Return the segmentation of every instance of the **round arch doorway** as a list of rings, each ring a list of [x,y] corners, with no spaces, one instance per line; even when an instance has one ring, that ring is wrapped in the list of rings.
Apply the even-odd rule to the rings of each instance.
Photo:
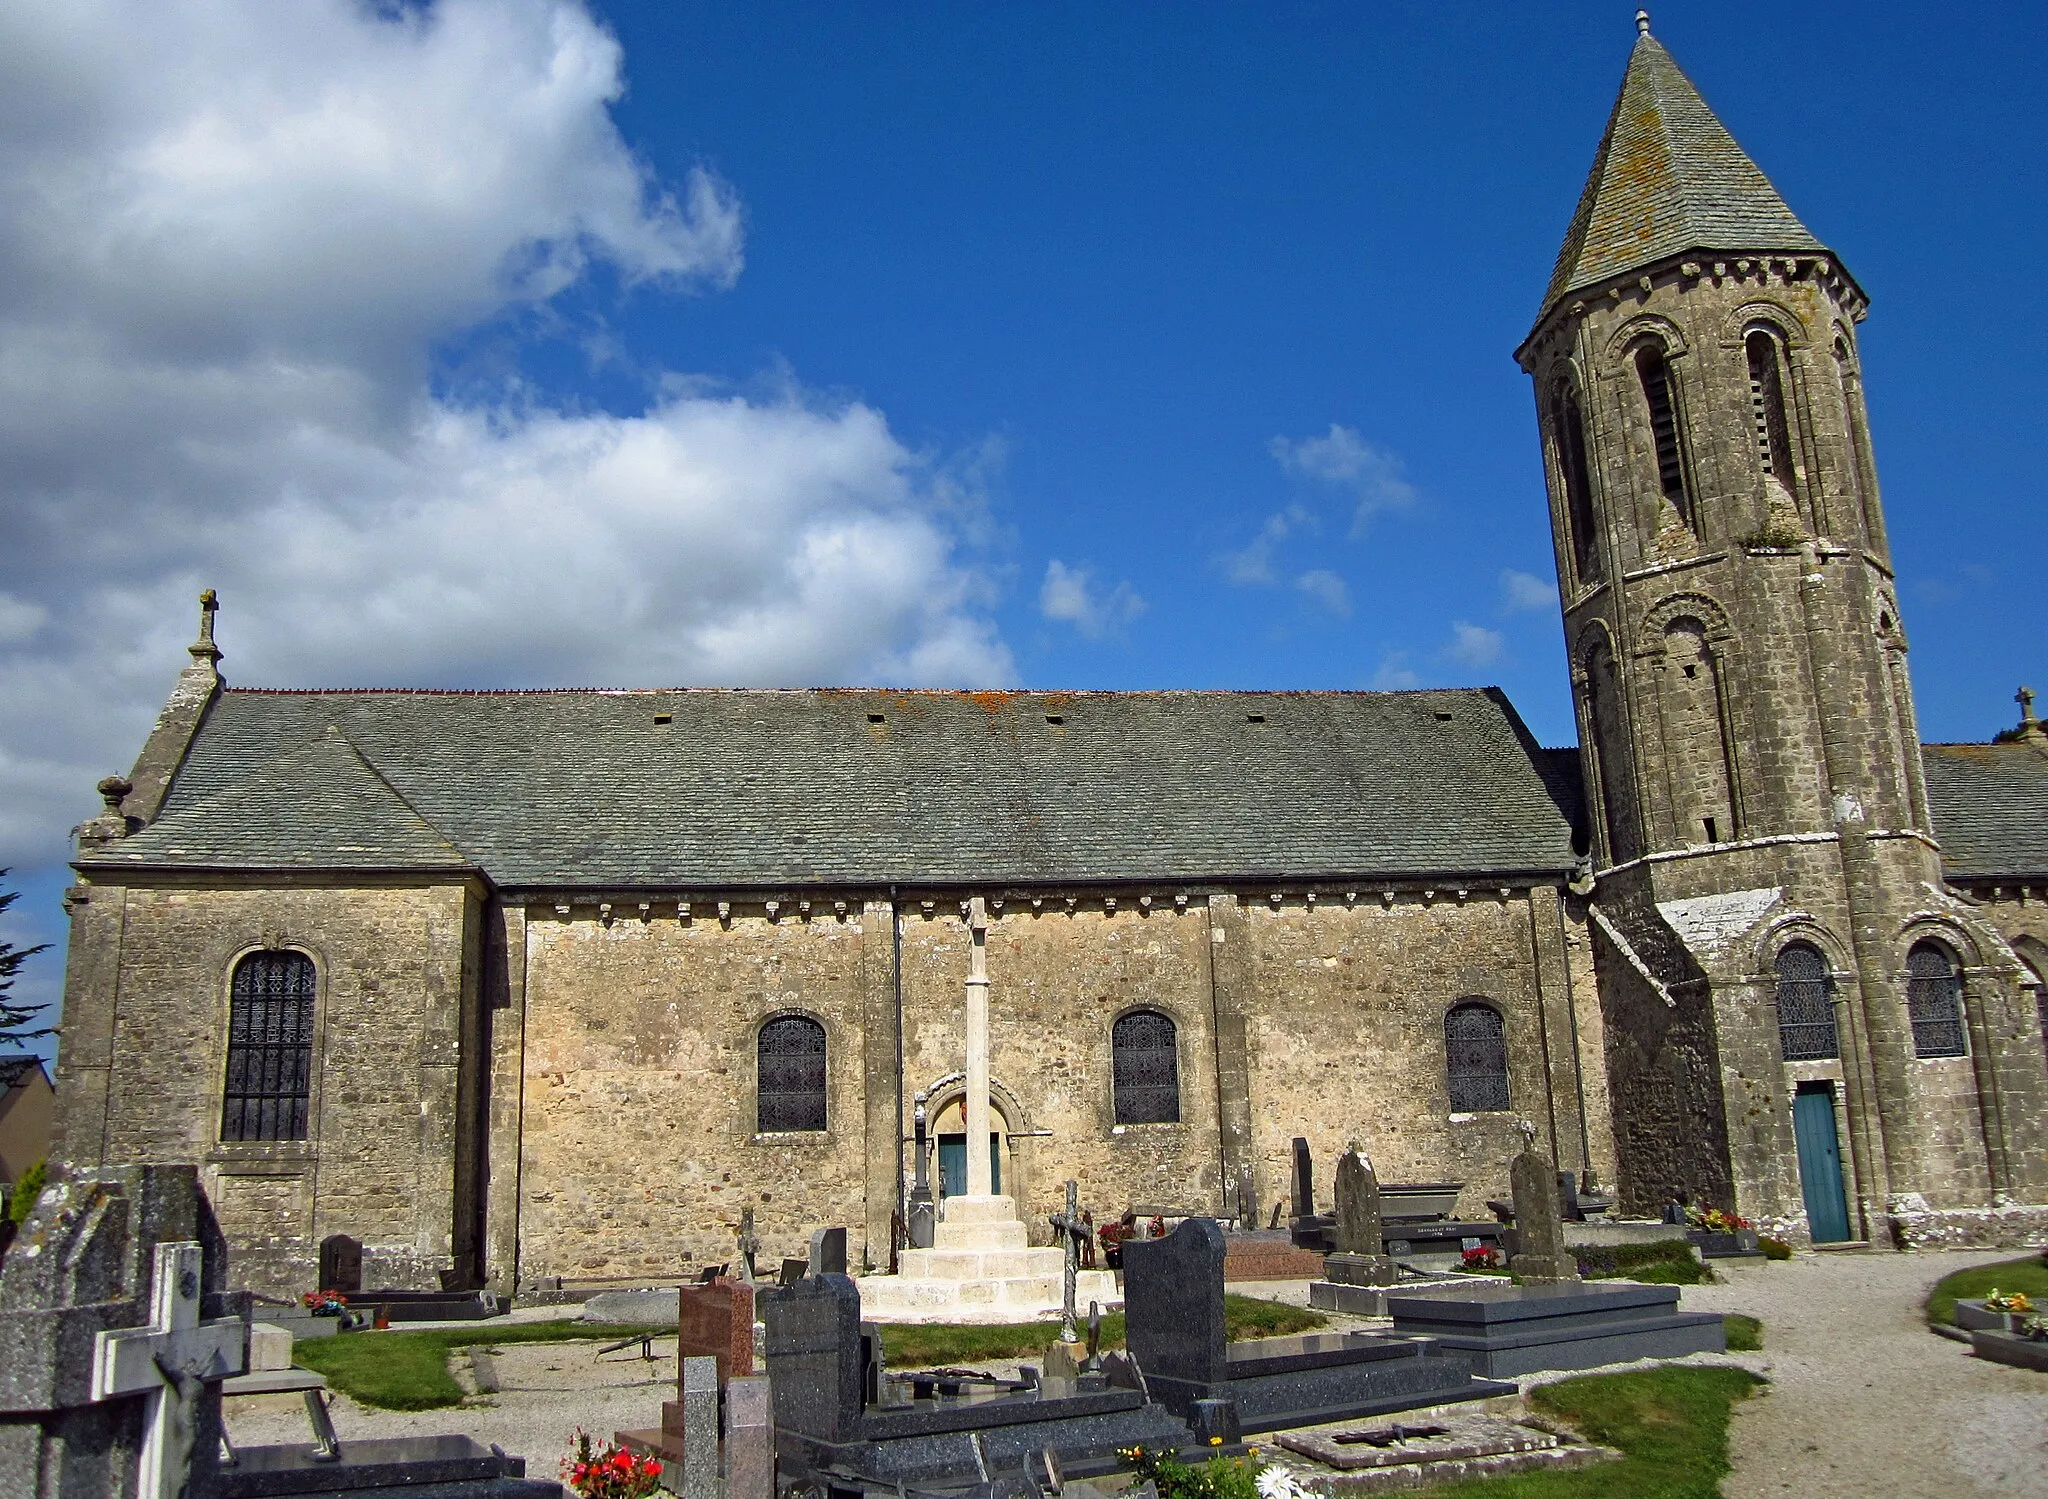
[[[965,1099],[963,1082],[957,1074],[939,1080],[930,1092],[927,1117],[933,1152],[931,1179],[935,1193],[942,1197],[966,1194],[967,1139],[965,1129]],[[1029,1128],[1015,1099],[998,1083],[991,1083],[991,1127],[988,1146],[993,1194],[1022,1202],[1028,1189],[1028,1163],[1020,1146]]]

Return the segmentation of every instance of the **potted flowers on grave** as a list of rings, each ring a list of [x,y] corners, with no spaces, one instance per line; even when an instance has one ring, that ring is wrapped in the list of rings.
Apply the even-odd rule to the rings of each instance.
[[[2034,1309],[2031,1300],[2024,1292],[2018,1291],[2007,1293],[1994,1287],[1984,1298],[1984,1305],[1987,1310],[2005,1315],[2009,1330],[2019,1334],[2027,1321],[2040,1320],[2032,1316]]]
[[[594,1444],[588,1432],[579,1427],[575,1433],[576,1451],[561,1462],[562,1479],[580,1499],[647,1499],[658,1492],[663,1465],[657,1460],[640,1457],[616,1444]]]
[[[1753,1256],[1761,1253],[1757,1234],[1747,1219],[1714,1207],[1691,1206],[1686,1209],[1688,1236],[1698,1247],[1702,1256],[1708,1258]]]
[[[1479,1245],[1462,1251],[1460,1267],[1466,1273],[1494,1274],[1504,1268],[1503,1254],[1497,1246]]]
[[[340,1318],[346,1314],[347,1298],[341,1293],[331,1289],[304,1293],[301,1299],[310,1316]]]

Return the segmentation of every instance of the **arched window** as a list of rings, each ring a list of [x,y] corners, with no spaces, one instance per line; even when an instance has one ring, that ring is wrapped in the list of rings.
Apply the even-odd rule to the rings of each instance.
[[[1444,1020],[1450,1102],[1452,1112],[1502,1111],[1511,1107],[1503,1017],[1490,1004],[1466,1000],[1451,1007]]]
[[[1560,380],[1555,389],[1553,403],[1553,424],[1566,506],[1570,545],[1578,579],[1585,583],[1600,578],[1599,548],[1592,503],[1584,424],[1578,401],[1568,381]]]
[[[1961,978],[1951,953],[1933,941],[1921,941],[1910,949],[1907,962],[1907,1002],[1916,1055],[1922,1058],[1963,1056],[1966,1052],[1961,1005]]]
[[[1745,342],[1755,438],[1760,465],[1764,473],[1777,479],[1789,493],[1794,493],[1794,464],[1786,409],[1783,354],[1779,341],[1771,332],[1759,327],[1748,332]]]
[[[1833,1005],[1834,983],[1829,964],[1819,949],[1805,942],[1793,942],[1781,951],[1776,959],[1778,1020],[1782,1058],[1787,1062],[1838,1058],[1839,1042]]]
[[[1141,1010],[1122,1015],[1112,1027],[1112,1075],[1114,1119],[1118,1124],[1171,1123],[1180,1121],[1175,1023],[1166,1014]]]
[[[827,1052],[825,1028],[816,1021],[803,1016],[780,1016],[765,1023],[758,1034],[757,1133],[820,1131],[827,1129]]]
[[[1682,456],[1682,432],[1668,364],[1661,346],[1647,343],[1637,351],[1635,362],[1649,417],[1661,491],[1685,523],[1692,523],[1692,512]]]
[[[317,977],[314,963],[303,952],[269,951],[249,954],[236,965],[231,982],[229,1029],[221,1134],[222,1141],[298,1140],[307,1138],[310,1070]]]

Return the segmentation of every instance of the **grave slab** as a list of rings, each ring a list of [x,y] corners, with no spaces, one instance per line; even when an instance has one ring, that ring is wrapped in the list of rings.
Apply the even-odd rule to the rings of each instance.
[[[1328,1486],[1345,1494],[1389,1492],[1510,1473],[1576,1468],[1619,1458],[1614,1450],[1577,1442],[1505,1417],[1452,1408],[1403,1414],[1401,1422],[1346,1422],[1291,1431],[1278,1436],[1275,1444],[1344,1475]]]
[[[434,1499],[560,1499],[562,1486],[554,1481],[526,1479],[524,1459],[481,1445],[465,1435],[445,1435],[363,1440],[340,1443],[338,1458],[323,1461],[311,1444],[245,1448],[232,1466],[223,1466],[213,1492],[220,1499],[279,1499],[293,1495],[344,1494],[380,1499],[431,1494]]]
[[[1677,1287],[1604,1282],[1515,1285],[1496,1282],[1437,1291],[1397,1294],[1388,1300],[1395,1335],[1429,1336],[1447,1351],[1467,1357],[1474,1371],[1490,1378],[1509,1378],[1538,1371],[1589,1368],[1646,1358],[1665,1358],[1725,1350],[1725,1326],[1720,1315],[1680,1313]]]
[[[1320,1333],[1228,1343],[1223,1308],[1224,1235],[1212,1220],[1188,1219],[1163,1239],[1128,1242],[1125,1247],[1126,1340],[1153,1397],[1184,1420],[1194,1420],[1199,1401],[1233,1401],[1244,1433],[1252,1433],[1513,1393],[1513,1387],[1473,1379],[1470,1362],[1426,1337]]]
[[[1971,1344],[1977,1357],[2009,1366],[2048,1372],[2048,1343],[1997,1330],[1979,1330],[1971,1333]]]

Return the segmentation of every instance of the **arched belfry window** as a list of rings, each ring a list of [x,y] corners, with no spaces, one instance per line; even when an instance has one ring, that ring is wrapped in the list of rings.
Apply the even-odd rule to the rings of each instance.
[[[1450,1103],[1452,1112],[1504,1111],[1511,1106],[1503,1018],[1490,1004],[1464,1000],[1447,1011],[1444,1023]]]
[[[317,974],[313,961],[303,953],[281,950],[248,954],[236,966],[231,981],[229,1031],[221,1133],[222,1141],[277,1141],[306,1139]]]
[[[1955,960],[1945,947],[1931,941],[1920,941],[1909,950],[1907,962],[1907,1003],[1916,1056],[1923,1058],[1964,1056],[1966,1051],[1961,1003],[1962,982]]]
[[[1794,467],[1785,392],[1784,353],[1778,337],[1764,328],[1754,328],[1744,337],[1755,440],[1761,471],[1777,480],[1789,494],[1794,494]]]
[[[757,1044],[757,1132],[762,1133],[821,1131],[827,1129],[827,1056],[826,1031],[816,1020],[803,1016],[782,1016],[770,1020],[760,1028]]]
[[[1829,1060],[1839,1056],[1839,1041],[1833,1003],[1835,987],[1829,963],[1819,949],[1806,942],[1792,942],[1779,953],[1776,962],[1778,1023],[1783,1061]]]
[[[1175,1123],[1180,1119],[1176,1025],[1166,1014],[1142,1009],[1120,1016],[1112,1027],[1112,1076],[1114,1117],[1117,1124]]]
[[[1635,363],[1648,414],[1660,489],[1681,519],[1690,525],[1693,518],[1682,453],[1682,429],[1670,369],[1662,346],[1647,342],[1636,352]]]
[[[1592,582],[1600,577],[1599,549],[1592,500],[1585,428],[1581,407],[1568,379],[1558,381],[1554,392],[1552,419],[1565,505],[1571,553],[1579,582]]]

